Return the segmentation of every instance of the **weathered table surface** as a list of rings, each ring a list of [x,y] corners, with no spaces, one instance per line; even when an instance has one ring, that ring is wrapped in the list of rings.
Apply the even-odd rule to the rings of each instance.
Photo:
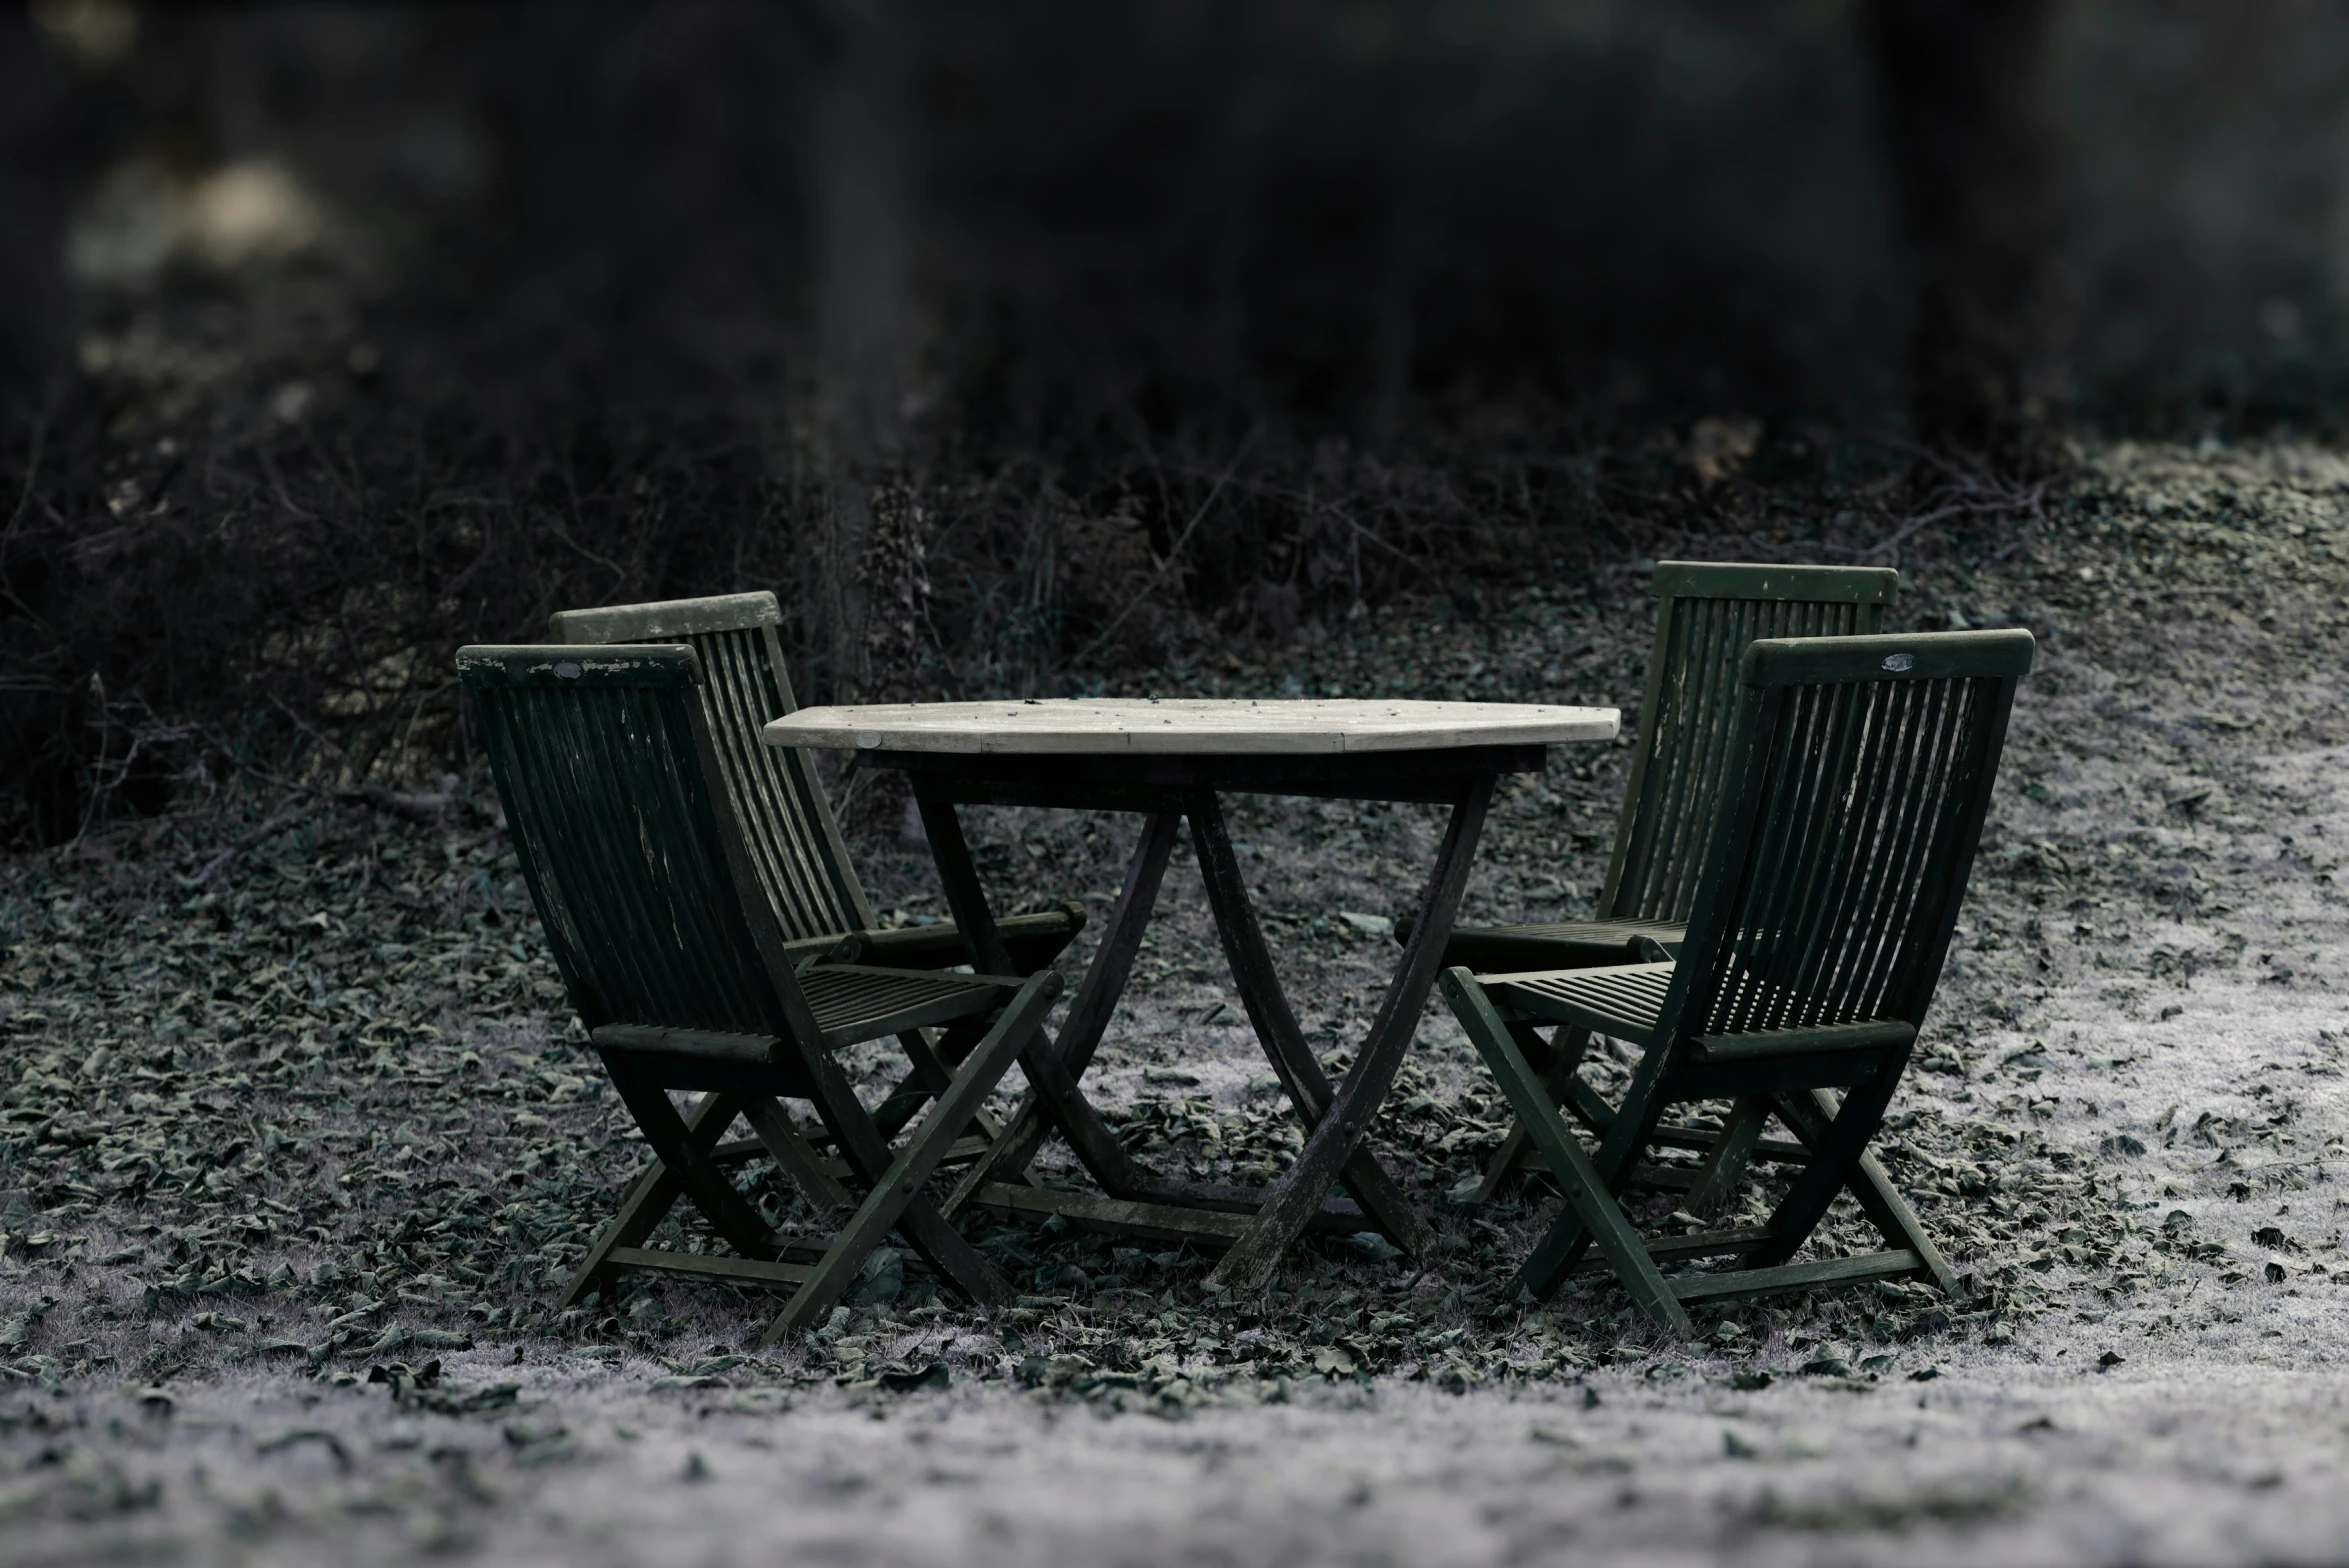
[[[1498,776],[1542,769],[1548,743],[1613,739],[1620,717],[1612,708],[1370,700],[1085,699],[808,708],[767,725],[767,744],[855,749],[862,764],[908,773],[953,914],[979,971],[1008,974],[1011,967],[961,830],[957,804],[984,803],[1140,812],[1147,820],[1125,882],[1056,1042],[1041,1035],[1022,1058],[1031,1093],[947,1202],[949,1215],[969,1205],[1066,1219],[1146,1236],[1230,1246],[1210,1282],[1244,1290],[1268,1284],[1289,1244],[1304,1230],[1378,1230],[1416,1256],[1432,1235],[1362,1139],[1390,1089],[1436,976]],[[1079,1088],[1130,973],[1182,822],[1187,821],[1235,989],[1309,1137],[1292,1166],[1267,1190],[1173,1179],[1139,1165]],[[1447,804],[1451,817],[1393,979],[1343,1081],[1333,1086],[1309,1045],[1281,986],[1227,833],[1219,790]],[[1053,1190],[1025,1183],[1027,1165],[1047,1131],[1058,1130],[1107,1195]],[[1352,1203],[1330,1196],[1341,1181]]]
[[[1618,732],[1616,709],[1550,705],[1367,699],[1134,699],[1118,698],[869,705],[805,708],[766,726],[769,744],[948,753],[1112,754],[1121,753],[1312,755],[1603,740]]]

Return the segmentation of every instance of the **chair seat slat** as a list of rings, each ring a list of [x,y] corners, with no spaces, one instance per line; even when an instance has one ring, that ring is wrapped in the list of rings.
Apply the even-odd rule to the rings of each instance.
[[[1656,1029],[1676,965],[1663,963],[1485,977],[1485,985],[1532,1011],[1619,1037],[1643,1041]]]

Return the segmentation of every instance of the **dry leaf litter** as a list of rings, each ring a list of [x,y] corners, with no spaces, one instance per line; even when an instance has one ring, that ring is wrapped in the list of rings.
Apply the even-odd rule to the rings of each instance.
[[[859,1503],[885,1465],[852,1420],[977,1421],[1007,1400],[1048,1450],[1062,1413],[1148,1413],[1178,1430],[1343,1455],[1366,1423],[1403,1422],[1410,1454],[1466,1424],[1505,1455],[1476,1526],[1424,1560],[1493,1561],[1536,1544],[1777,1554],[1925,1529],[1971,1551],[2061,1512],[2031,1465],[2001,1460],[1856,1490],[1823,1460],[1840,1445],[1890,1443],[1887,1413],[2043,1364],[2119,1392],[2158,1365],[2334,1367],[2349,1319],[2341,1213],[2349,1011],[2340,1006],[2343,680],[2349,463],[2309,448],[2207,452],[2113,446],[2039,519],[1912,570],[1895,620],[1917,627],[2029,624],[2043,651],[2018,707],[1997,809],[1936,1010],[1881,1152],[1972,1288],[1954,1304],[1906,1284],[1714,1311],[1693,1347],[1659,1338],[1596,1276],[1539,1305],[1510,1298],[1509,1273],[1554,1206],[1538,1184],[1483,1210],[1465,1201],[1508,1118],[1460,1033],[1435,1006],[1372,1141],[1441,1233],[1417,1263],[1375,1238],[1307,1240],[1263,1297],[1210,1293],[1202,1253],[1066,1230],[972,1223],[1021,1293],[995,1312],[941,1294],[910,1254],[884,1250],[822,1330],[775,1352],[749,1353],[771,1297],[642,1278],[577,1311],[551,1303],[644,1152],[568,1013],[490,795],[453,778],[437,816],[300,800],[143,824],[7,867],[0,893],[0,1560],[47,1560],[92,1551],[294,1554],[329,1538],[388,1560],[416,1550],[542,1550],[562,1496],[595,1510],[598,1470],[656,1465],[711,1507],[774,1422],[823,1445],[810,1487],[840,1521],[898,1518],[911,1493]],[[1266,662],[1170,672],[1161,687],[1208,694],[1400,696],[1619,703],[1633,726],[1650,625],[1638,563],[1553,590],[1381,610]],[[1120,1020],[1089,1082],[1136,1154],[1191,1176],[1264,1181],[1302,1142],[1232,993],[1187,859],[1179,858]],[[1370,1016],[1441,823],[1421,808],[1237,799],[1231,824],[1295,1002],[1334,1072]],[[1580,914],[1598,886],[1629,747],[1561,747],[1548,773],[1510,783],[1485,837],[1466,919]],[[1347,1535],[1276,1529],[1280,1467],[1219,1521],[1131,1504],[1001,1514],[1000,1556],[1084,1554],[1122,1529],[1171,1553],[1231,1537],[1236,1561],[1343,1549]],[[1005,909],[1077,896],[1101,921],[1134,833],[1131,818],[974,812],[980,868]],[[1375,1497],[1424,1524],[1452,1486],[1399,1460],[1385,1480],[1331,1482],[1325,1502],[1377,1541]],[[910,841],[862,857],[890,922],[936,919],[934,881]],[[917,1511],[852,1538],[852,1560],[948,1560],[972,1538]],[[604,1555],[727,1553],[601,1499]],[[1552,1504],[1609,1496],[1613,1534],[1508,1511],[1536,1471]],[[1682,1476],[1686,1510],[1637,1506],[1695,1440],[1708,1463]],[[2204,1467],[2255,1504],[2307,1476]],[[1839,1210],[1824,1245],[1873,1245],[1857,1215]],[[800,1218],[771,1174],[755,1190],[778,1224]],[[697,1224],[672,1219],[667,1244],[719,1249]],[[1807,541],[1762,533],[1747,551],[1800,555]],[[2291,1546],[2246,1524],[2221,1545]],[[1049,1145],[1039,1174],[1074,1171]]]

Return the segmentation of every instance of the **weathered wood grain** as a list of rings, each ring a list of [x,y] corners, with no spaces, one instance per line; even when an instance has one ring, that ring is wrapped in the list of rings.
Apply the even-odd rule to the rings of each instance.
[[[1344,699],[1055,699],[1008,702],[884,704],[802,709],[765,725],[763,739],[772,746],[957,753],[1121,753],[1324,755],[1363,752],[1429,750],[1493,744],[1541,744],[1612,739],[1620,725],[1617,710],[1553,705]]]

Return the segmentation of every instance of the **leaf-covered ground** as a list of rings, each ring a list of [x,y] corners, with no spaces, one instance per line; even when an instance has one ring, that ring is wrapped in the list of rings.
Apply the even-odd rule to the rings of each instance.
[[[1443,1233],[1416,1267],[1375,1242],[1309,1241],[1264,1298],[1208,1296],[1199,1254],[1000,1225],[978,1232],[1023,1292],[1007,1310],[974,1312],[889,1255],[821,1334],[770,1354],[745,1355],[771,1301],[704,1286],[643,1284],[583,1312],[548,1305],[643,1151],[577,1039],[489,799],[460,781],[383,804],[279,799],[139,825],[0,872],[0,1560],[400,1557],[418,1551],[698,1563],[813,1551],[847,1561],[1707,1559],[2329,1560],[2349,1548],[2339,1356],[2349,1343],[2341,1228],[2349,1023],[2337,980],[2349,940],[2341,890],[2349,464],[2309,448],[2202,454],[2112,447],[2046,516],[1916,565],[1897,614],[1911,626],[2029,624],[2041,638],[1964,927],[1886,1157],[1975,1290],[1955,1305],[1906,1287],[1733,1309],[1693,1348],[1660,1341],[1596,1280],[1536,1308],[1507,1299],[1507,1273],[1550,1210],[1539,1191],[1480,1212],[1457,1198],[1505,1126],[1497,1095],[1438,1005],[1374,1140]],[[1636,562],[1601,577],[1495,603],[1428,603],[1376,613],[1268,665],[1170,672],[1159,689],[1636,702],[1648,628]],[[1093,1077],[1138,1152],[1200,1175],[1262,1180],[1299,1142],[1230,990],[1190,870],[1178,864],[1121,1024]],[[1419,809],[1236,801],[1233,822],[1303,1020],[1335,1062],[1367,1020],[1394,950],[1379,925],[1407,904],[1440,825]],[[1583,911],[1596,887],[1628,749],[1573,750],[1508,792],[1487,835],[1469,910],[1495,919]],[[1133,832],[1124,819],[981,813],[982,866],[1005,904],[1074,896],[1103,911]],[[938,911],[919,850],[884,841],[863,862],[892,920]],[[1761,534],[1748,552],[1807,554],[1813,542]]]

